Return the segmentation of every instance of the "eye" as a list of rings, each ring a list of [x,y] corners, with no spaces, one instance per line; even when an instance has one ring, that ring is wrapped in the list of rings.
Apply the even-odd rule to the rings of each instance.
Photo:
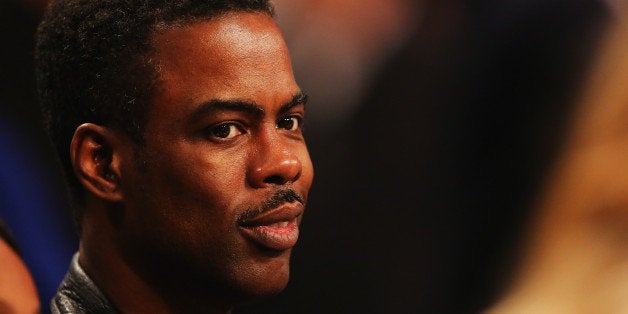
[[[278,121],[277,126],[278,128],[282,128],[290,131],[294,131],[299,129],[301,125],[301,118],[293,116],[291,117],[282,118],[282,119]]]
[[[217,138],[224,139],[230,139],[242,134],[244,133],[241,130],[236,124],[232,123],[222,123],[224,124],[220,124],[213,127],[209,130],[211,135]]]

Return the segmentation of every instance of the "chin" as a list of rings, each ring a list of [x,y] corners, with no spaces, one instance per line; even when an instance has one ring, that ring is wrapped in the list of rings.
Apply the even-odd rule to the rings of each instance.
[[[258,265],[254,267],[254,271],[247,274],[247,278],[243,278],[244,283],[241,287],[244,295],[247,295],[246,299],[260,299],[270,297],[278,294],[284,290],[288,283],[290,274],[289,267],[289,258],[281,258],[278,260],[273,260],[272,262],[265,265]]]
[[[278,294],[282,292],[286,287],[289,281],[289,273],[287,272],[284,274],[275,274],[275,277],[270,280],[266,282],[265,286],[262,290],[263,293],[259,296],[262,297],[273,296]]]

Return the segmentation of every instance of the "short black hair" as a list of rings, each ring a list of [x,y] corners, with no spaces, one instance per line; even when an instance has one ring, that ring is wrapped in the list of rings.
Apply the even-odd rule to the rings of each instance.
[[[156,31],[175,25],[185,25],[219,16],[229,12],[260,12],[273,16],[273,9],[268,0],[55,0],[50,5],[38,29],[36,37],[36,74],[39,96],[45,125],[64,172],[72,204],[75,222],[79,223],[82,210],[83,189],[74,175],[69,154],[70,143],[77,126],[89,122],[113,128],[126,133],[138,144],[143,144],[143,130],[147,112],[153,97],[157,76],[156,70],[151,62],[151,38]]]

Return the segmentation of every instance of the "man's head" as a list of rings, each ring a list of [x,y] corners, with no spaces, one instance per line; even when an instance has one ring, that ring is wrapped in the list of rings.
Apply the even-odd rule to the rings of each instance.
[[[144,286],[173,308],[209,300],[224,308],[248,298],[278,293],[285,287],[289,273],[289,255],[298,235],[298,228],[313,175],[312,165],[300,130],[306,98],[295,82],[286,46],[265,1],[59,1],[55,3],[39,31],[38,48],[40,91],[52,137],[82,205],[81,262],[93,278],[117,304],[131,302],[120,293],[120,279],[110,276],[111,271],[122,273],[132,285]],[[98,269],[110,271],[106,276]]]
[[[143,127],[158,81],[158,69],[152,57],[154,50],[152,43],[154,35],[162,30],[175,25],[184,25],[213,18],[228,12],[258,12],[272,15],[272,6],[265,0],[173,1],[145,1],[105,0],[101,1],[71,0],[67,1],[54,1],[40,26],[37,36],[37,49],[36,53],[38,86],[46,127],[60,158],[69,186],[72,199],[77,206],[76,219],[80,220],[83,188],[75,179],[70,161],[68,148],[75,130],[81,123],[90,122],[121,130],[141,144],[143,140]]]

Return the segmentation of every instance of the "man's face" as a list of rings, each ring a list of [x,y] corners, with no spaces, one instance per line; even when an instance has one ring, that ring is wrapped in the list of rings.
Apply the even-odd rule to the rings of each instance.
[[[301,131],[304,108],[303,96],[294,79],[287,49],[279,30],[270,16],[258,13],[231,13],[217,18],[159,32],[154,38],[154,61],[160,78],[145,128],[145,144],[129,150],[121,164],[125,211],[118,240],[123,256],[131,266],[149,281],[180,285],[177,289],[195,291],[204,289],[235,298],[274,294],[285,288],[289,274],[289,257],[298,235],[298,228],[313,176],[313,169]]]

